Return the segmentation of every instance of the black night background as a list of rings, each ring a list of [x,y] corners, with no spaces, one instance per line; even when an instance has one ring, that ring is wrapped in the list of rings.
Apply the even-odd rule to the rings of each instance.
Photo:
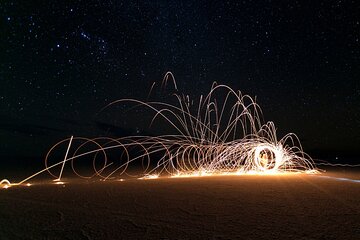
[[[2,165],[9,164],[16,159],[42,158],[50,144],[70,135],[96,136],[105,134],[115,136],[121,134],[121,129],[134,134],[138,129],[148,131],[148,125],[128,126],[132,119],[123,120],[112,110],[112,115],[99,118],[97,114],[99,110],[113,100],[127,97],[144,99],[154,81],[160,81],[167,71],[172,71],[180,88],[191,96],[196,97],[207,92],[213,81],[230,86],[252,96],[257,96],[257,100],[263,110],[265,119],[275,121],[280,136],[290,131],[296,133],[301,139],[304,149],[316,158],[344,162],[356,156],[360,140],[360,71],[359,66],[360,55],[359,40],[360,34],[359,5],[354,1],[291,1],[284,3],[273,1],[139,1],[19,1],[1,1],[0,73],[1,81],[0,95],[1,113],[0,124]],[[114,126],[111,130],[99,127],[98,121]]]
[[[359,164],[360,122],[360,2],[327,0],[311,1],[208,1],[204,0],[194,1],[163,0],[145,1],[118,1],[114,0],[94,1],[15,1],[1,0],[0,8],[0,174],[25,168],[39,169],[46,153],[53,144],[72,135],[89,137],[104,136],[115,137],[144,134],[156,134],[142,118],[148,114],[140,109],[130,114],[125,113],[126,107],[118,105],[99,113],[101,109],[112,101],[123,98],[146,99],[153,82],[160,82],[166,72],[171,71],[175,76],[179,89],[195,98],[207,93],[214,81],[255,97],[263,111],[265,120],[275,122],[280,137],[291,131],[299,137],[305,152],[315,159],[325,160],[331,163]]]

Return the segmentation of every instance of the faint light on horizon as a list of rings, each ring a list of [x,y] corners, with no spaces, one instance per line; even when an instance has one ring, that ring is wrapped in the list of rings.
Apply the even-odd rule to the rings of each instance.
[[[360,179],[353,179],[341,177],[324,176],[323,176],[318,176],[322,178],[327,178],[339,181],[347,181],[356,183],[360,183]]]

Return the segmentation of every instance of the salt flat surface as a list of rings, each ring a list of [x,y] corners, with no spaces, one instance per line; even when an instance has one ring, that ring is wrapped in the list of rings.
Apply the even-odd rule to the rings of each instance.
[[[88,182],[74,179],[63,185],[56,185],[49,182],[25,187],[14,187],[0,190],[0,239],[170,239],[360,239],[360,182],[350,180],[360,180],[360,175],[356,172],[351,173],[331,172],[316,176],[301,175],[281,176],[233,176],[169,179],[134,180],[99,182]]]

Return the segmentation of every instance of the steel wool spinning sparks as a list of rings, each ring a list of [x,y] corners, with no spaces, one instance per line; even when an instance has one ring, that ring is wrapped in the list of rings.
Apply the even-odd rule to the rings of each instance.
[[[51,148],[46,156],[44,169],[16,184],[22,184],[44,172],[49,172],[59,183],[63,173],[64,167],[70,165],[75,175],[84,178],[98,177],[104,180],[113,179],[118,179],[123,175],[134,176],[140,179],[155,179],[161,176],[182,177],[218,175],[293,173],[317,173],[313,160],[303,152],[299,139],[295,134],[290,133],[278,140],[275,126],[273,122],[263,122],[261,109],[252,97],[236,91],[225,85],[218,85],[214,83],[207,95],[201,95],[198,100],[193,100],[187,95],[178,93],[174,76],[169,71],[165,76],[161,85],[162,89],[172,81],[176,92],[172,95],[176,102],[172,103],[157,101],[143,101],[135,99],[121,99],[113,102],[105,107],[103,111],[115,104],[133,104],[137,107],[142,107],[152,111],[153,115],[151,125],[160,120],[163,126],[164,122],[176,133],[167,135],[151,136],[133,136],[118,138],[101,137],[93,139],[74,137],[60,141]],[[80,173],[76,166],[78,161],[91,158],[92,173],[86,175]],[[50,165],[50,158],[55,150],[67,144],[65,158]],[[141,174],[131,175],[133,166],[142,166]],[[9,181],[3,180],[0,185],[8,187],[12,185]],[[109,155],[113,156],[116,150],[117,161],[110,161]],[[150,89],[149,98],[156,85],[155,82]]]

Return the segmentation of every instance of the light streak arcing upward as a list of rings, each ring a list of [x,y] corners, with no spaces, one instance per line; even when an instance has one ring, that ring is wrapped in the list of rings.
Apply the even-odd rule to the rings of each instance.
[[[170,78],[176,91],[173,95],[176,103],[153,101],[143,101],[136,99],[121,99],[108,104],[102,111],[115,104],[129,103],[152,110],[153,114],[150,126],[154,125],[158,119],[164,120],[175,133],[171,134],[155,136],[133,136],[118,138],[101,137],[92,139],[79,137],[73,137],[60,141],[51,148],[45,158],[45,169],[36,173],[16,184],[21,184],[46,171],[50,173],[57,181],[61,181],[65,163],[69,163],[75,175],[84,178],[98,177],[104,180],[118,178],[123,175],[131,175],[129,169],[133,166],[141,165],[143,170],[136,178],[143,179],[155,179],[161,176],[180,177],[220,175],[256,174],[301,173],[317,173],[316,167],[311,157],[303,152],[299,139],[295,134],[290,133],[278,140],[275,126],[273,122],[263,122],[261,109],[254,99],[248,95],[243,95],[240,91],[236,91],[225,85],[218,85],[214,83],[207,95],[201,95],[198,100],[193,100],[187,95],[177,93],[177,85],[172,73],[167,72],[160,87],[164,88]],[[76,166],[77,161],[83,158],[90,158],[92,162],[93,173],[86,175],[80,174]],[[49,159],[51,155],[58,147],[68,143],[68,145],[64,160],[50,164]],[[110,162],[108,152],[117,151],[118,160]],[[11,186],[10,182],[3,180],[0,185]],[[60,175],[53,172],[60,167]],[[156,84],[151,86],[151,92]],[[148,98],[152,95],[150,91]]]

